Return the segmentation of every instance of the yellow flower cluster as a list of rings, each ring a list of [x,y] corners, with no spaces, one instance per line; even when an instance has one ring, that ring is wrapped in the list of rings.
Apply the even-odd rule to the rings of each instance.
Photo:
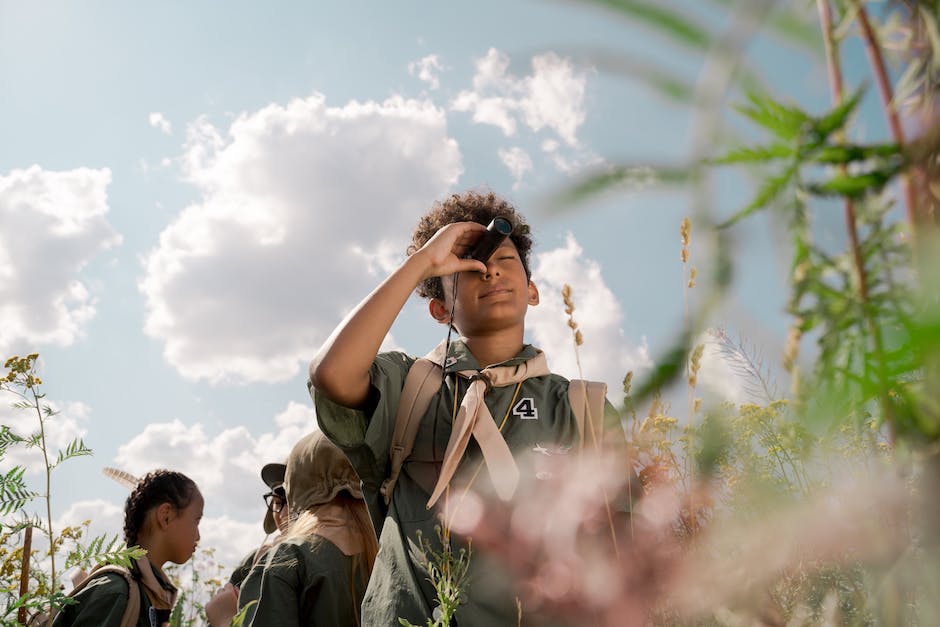
[[[32,388],[41,384],[42,380],[32,372],[34,367],[35,362],[38,358],[38,353],[32,353],[23,358],[16,355],[9,357],[4,364],[4,368],[8,369],[7,373],[4,377],[0,378],[0,384],[19,382],[27,388]]]

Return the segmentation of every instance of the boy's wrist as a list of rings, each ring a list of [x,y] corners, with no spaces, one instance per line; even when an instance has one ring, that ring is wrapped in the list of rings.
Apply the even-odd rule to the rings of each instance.
[[[429,260],[425,251],[419,250],[408,256],[400,268],[414,275],[415,279],[415,288],[423,281],[434,276],[433,264]]]

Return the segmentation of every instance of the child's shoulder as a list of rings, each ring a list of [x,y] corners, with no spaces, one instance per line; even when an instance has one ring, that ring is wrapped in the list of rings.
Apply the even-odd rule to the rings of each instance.
[[[78,593],[78,595],[88,595],[92,594],[97,595],[116,595],[127,596],[132,578],[131,572],[121,567],[109,567],[105,570],[100,570],[89,575],[89,580]]]

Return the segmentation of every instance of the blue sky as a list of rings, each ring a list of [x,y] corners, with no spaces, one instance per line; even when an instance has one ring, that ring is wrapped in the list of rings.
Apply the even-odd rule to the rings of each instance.
[[[95,518],[94,531],[119,532],[123,489],[100,474],[101,466],[115,465],[138,474],[163,465],[190,473],[207,494],[202,546],[216,546],[223,561],[242,554],[261,539],[260,465],[283,457],[295,439],[316,425],[305,385],[306,362],[339,319],[399,261],[414,221],[436,197],[469,188],[488,187],[512,200],[534,225],[541,304],[529,314],[529,338],[545,348],[554,369],[577,376],[558,289],[570,282],[586,342],[582,353],[583,375],[616,386],[627,369],[648,369],[682,322],[682,272],[679,260],[679,222],[692,211],[688,193],[650,188],[605,197],[567,212],[550,212],[550,200],[585,168],[616,162],[663,164],[687,159],[695,129],[691,110],[659,96],[640,81],[611,75],[595,61],[600,50],[697,80],[702,58],[596,8],[565,2],[385,3],[227,3],[0,2],[0,263],[0,353],[40,352],[48,399],[62,410],[54,433],[61,443],[80,434],[96,456],[69,462],[55,479],[57,519]],[[771,366],[785,335],[785,250],[768,219],[745,222],[733,235],[737,279],[728,304],[712,322],[763,347]],[[793,94],[810,111],[829,107],[824,69],[819,58],[763,36],[747,48],[748,62],[776,94]],[[386,345],[422,354],[444,336],[415,298],[396,324]],[[747,200],[748,180],[721,175],[712,187],[715,211],[727,214]],[[720,29],[729,19],[692,2],[673,4]],[[845,52],[851,82],[865,69],[859,49]],[[710,256],[693,233],[692,261],[704,274]],[[734,385],[716,364],[714,388],[733,395]],[[873,136],[882,132],[873,104],[865,103]]]

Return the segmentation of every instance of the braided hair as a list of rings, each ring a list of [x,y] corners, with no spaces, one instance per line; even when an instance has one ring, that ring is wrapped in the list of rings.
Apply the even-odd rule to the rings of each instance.
[[[139,481],[125,502],[124,531],[125,541],[128,547],[138,545],[138,535],[145,522],[147,513],[153,508],[167,502],[178,510],[186,509],[199,489],[191,479],[179,472],[161,469],[149,473]]]

